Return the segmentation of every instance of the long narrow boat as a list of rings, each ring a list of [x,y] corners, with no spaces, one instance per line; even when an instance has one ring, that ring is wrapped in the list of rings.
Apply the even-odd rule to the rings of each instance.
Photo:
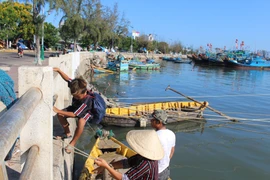
[[[103,118],[102,123],[105,126],[109,126],[132,127],[145,127],[151,125],[150,118],[151,120],[151,115],[155,109],[162,109],[166,111],[168,116],[167,123],[173,123],[186,120],[201,120],[203,116],[203,112],[208,104],[208,102],[203,102],[199,103],[193,102],[187,102],[177,101],[175,102],[165,102],[149,103],[136,105],[132,105],[127,107],[121,107],[107,108],[105,117]]]
[[[94,68],[94,73],[114,73],[114,71],[107,69],[106,69],[99,67],[94,67],[93,70]]]
[[[134,68],[142,70],[159,70],[160,68],[160,64],[156,63],[152,63],[148,64],[147,63],[145,64],[141,63],[143,64],[137,63],[138,64],[134,63],[130,63],[129,65],[129,69],[134,69]]]
[[[100,157],[104,159],[108,162],[110,162],[113,160],[117,161],[119,160],[128,158],[136,154],[138,154],[137,153],[116,139],[112,137],[110,139],[106,138],[97,138],[96,142],[93,147],[86,161],[83,169],[80,176],[79,180],[86,180],[105,179],[109,179],[109,178],[105,176],[108,176],[108,172],[105,170],[102,175],[101,173],[100,175],[95,174],[93,170],[98,167],[94,164],[94,159]],[[118,171],[122,173],[124,173],[129,169],[119,169]]]

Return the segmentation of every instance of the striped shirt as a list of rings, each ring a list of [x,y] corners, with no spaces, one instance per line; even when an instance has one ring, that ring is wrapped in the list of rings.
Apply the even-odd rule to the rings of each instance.
[[[158,161],[146,159],[147,158],[142,158],[141,162],[136,166],[131,167],[131,169],[127,171],[124,175],[124,177],[127,177],[127,179],[132,180],[157,180],[158,178]]]
[[[68,110],[66,111],[73,112],[77,118],[82,118],[86,121],[88,121],[91,117],[92,119],[92,111],[93,97],[91,96],[89,91],[87,91],[87,95],[82,99],[80,100],[73,98],[72,99],[72,105],[66,108]],[[70,88],[70,83],[71,81],[72,80],[68,81],[68,85]]]
[[[72,105],[67,108],[72,111],[76,116],[77,117],[85,119],[85,121],[90,120],[88,119],[92,117],[92,111],[91,113],[92,107],[92,97],[88,94],[83,98],[85,99],[80,100],[73,98],[72,101]]]

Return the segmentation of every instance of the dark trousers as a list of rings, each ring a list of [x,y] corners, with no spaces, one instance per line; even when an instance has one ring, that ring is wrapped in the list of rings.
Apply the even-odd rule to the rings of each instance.
[[[168,166],[167,168],[160,173],[158,175],[158,180],[168,180],[170,175],[170,170]]]

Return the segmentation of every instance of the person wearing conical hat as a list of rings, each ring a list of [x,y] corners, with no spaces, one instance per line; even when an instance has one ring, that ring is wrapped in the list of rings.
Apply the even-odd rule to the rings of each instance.
[[[99,166],[107,169],[112,176],[114,178],[118,180],[137,180],[135,179],[142,180],[158,180],[158,161],[164,157],[164,151],[156,131],[152,130],[131,130],[126,134],[126,139],[131,148],[138,153],[128,159],[119,161],[109,164],[103,159],[99,158],[95,159],[95,163]],[[122,174],[114,169],[124,168],[128,168],[129,166],[130,168],[126,173]],[[100,172],[102,169],[97,170]]]
[[[170,159],[171,159],[174,153],[175,147],[176,137],[174,133],[170,130],[166,128],[167,120],[167,115],[165,111],[163,110],[154,110],[154,112],[152,114],[151,125],[156,131],[163,147],[164,151],[164,157],[160,160],[158,162],[158,172],[159,170],[158,180],[166,180],[168,179],[170,175],[170,171],[169,167],[170,163]]]

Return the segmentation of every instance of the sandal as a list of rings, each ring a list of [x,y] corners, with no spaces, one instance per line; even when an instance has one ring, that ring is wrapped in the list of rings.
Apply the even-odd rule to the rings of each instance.
[[[69,144],[70,145],[66,146],[65,151],[68,155],[69,154],[74,151],[74,146],[73,146]]]

